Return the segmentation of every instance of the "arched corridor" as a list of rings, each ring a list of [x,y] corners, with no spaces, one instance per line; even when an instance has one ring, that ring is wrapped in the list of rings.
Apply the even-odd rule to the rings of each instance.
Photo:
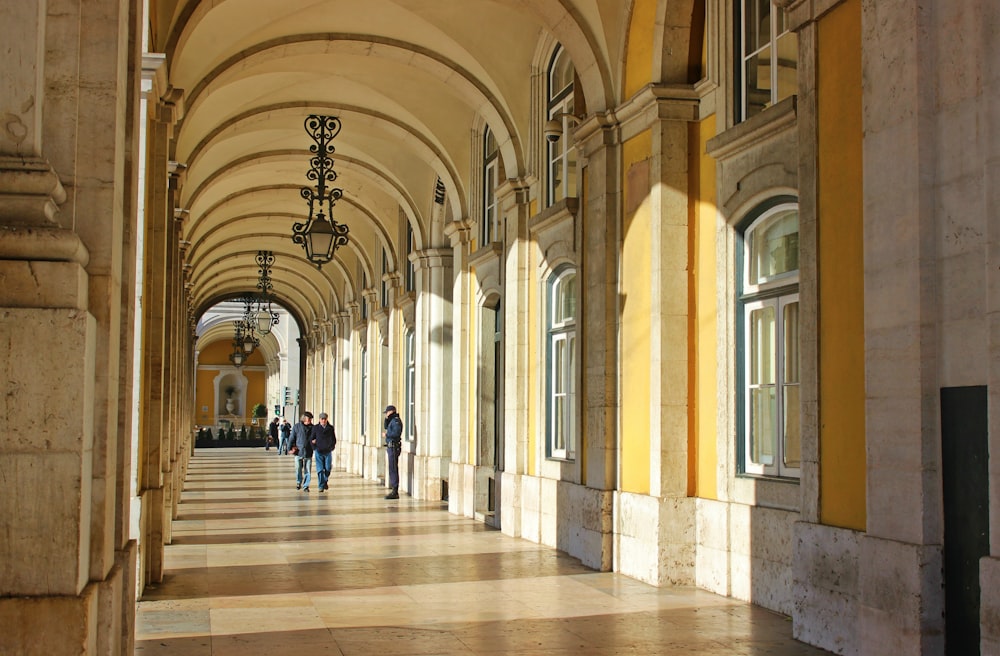
[[[478,555],[456,561],[455,575],[493,582],[518,557],[575,573],[550,577],[556,596],[588,579],[623,591],[621,621],[638,601],[682,595],[753,618],[780,614],[800,643],[848,656],[1000,653],[1000,446],[1000,2],[990,0],[0,0],[0,643],[0,654],[131,656],[161,612],[189,611],[201,638],[245,611],[211,606],[227,598],[278,618],[289,599],[316,623],[290,630],[335,633],[307,575],[310,548],[352,549],[323,564],[331,586],[410,561],[420,586],[456,593],[436,555],[390,558],[404,543],[373,540],[372,511],[415,540],[470,539]],[[283,498],[274,463],[254,450],[245,465],[261,478],[240,480],[239,450],[263,444],[276,418],[293,423],[305,412],[327,413],[339,439],[331,463],[350,513],[311,516],[320,499]],[[398,453],[400,516],[376,502],[390,478],[388,452]],[[295,589],[245,596],[258,574]],[[393,578],[385,586],[420,615],[406,579]],[[389,404],[403,419],[399,440],[383,435]],[[218,583],[221,595],[185,600],[185,590]],[[380,606],[350,631],[383,626]],[[642,618],[669,627],[687,621],[654,613]],[[449,531],[421,535],[413,520]]]
[[[382,487],[341,471],[334,474],[328,495],[295,491],[292,458],[258,449],[198,449],[191,463],[165,559],[164,581],[147,588],[137,616],[136,656],[225,656],[241,654],[367,656],[377,654],[519,655],[564,654],[591,656],[674,654],[769,656],[818,656],[827,652],[793,641],[788,620],[761,608],[693,588],[657,588],[615,573],[593,571],[558,551],[509,536],[471,520],[448,513],[445,503],[404,498],[384,501]]]

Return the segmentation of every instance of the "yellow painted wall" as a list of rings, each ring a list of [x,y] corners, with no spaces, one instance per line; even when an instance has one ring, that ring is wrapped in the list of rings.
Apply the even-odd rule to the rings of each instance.
[[[624,100],[629,98],[643,87],[653,81],[651,77],[653,62],[653,39],[656,16],[657,0],[634,0],[629,28],[628,41],[625,66]]]
[[[650,367],[651,339],[650,335],[652,260],[651,247],[652,218],[648,196],[650,190],[629,189],[629,170],[636,164],[648,159],[651,154],[651,132],[646,130],[623,144],[623,241],[621,262],[622,290],[622,465],[622,487],[624,491],[645,494],[650,493],[650,471],[651,453],[650,422],[651,402]],[[643,198],[630,198],[629,193],[644,193]],[[627,210],[632,207],[638,208],[631,212]]]
[[[824,524],[864,530],[866,525],[865,386],[864,374],[862,146],[861,50],[861,0],[847,0],[820,20],[818,28],[818,174],[819,350],[820,517]]]
[[[217,367],[230,366],[229,356],[232,352],[232,344],[228,341],[216,341],[200,350],[198,361],[195,416],[196,423],[208,425],[215,421],[216,413],[216,406],[214,382],[219,373],[217,368],[202,369],[201,366],[213,366]],[[243,415],[243,421],[249,425],[251,419],[250,414],[254,405],[261,402],[267,405],[266,390],[266,372],[262,370],[252,370],[256,366],[262,367],[266,364],[260,351],[256,350],[250,356],[242,372],[247,379],[246,407],[239,408]],[[202,411],[203,406],[208,408],[207,412]]]
[[[691,124],[689,137],[690,179],[689,200],[692,218],[694,272],[692,296],[695,307],[690,316],[695,324],[689,328],[693,338],[693,393],[692,416],[689,422],[693,443],[694,465],[691,469],[696,477],[693,485],[695,496],[712,499],[717,498],[717,371],[717,329],[716,206],[716,175],[715,160],[706,154],[706,143],[716,132],[716,117],[712,115],[700,122]]]

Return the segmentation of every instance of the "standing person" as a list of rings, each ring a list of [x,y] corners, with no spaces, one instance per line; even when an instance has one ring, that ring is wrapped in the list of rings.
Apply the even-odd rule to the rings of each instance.
[[[292,427],[286,419],[283,419],[279,430],[281,436],[278,451],[279,455],[289,453],[290,437]]]
[[[265,448],[266,452],[270,447],[271,445],[275,445],[277,450],[279,444],[279,440],[278,418],[277,415],[269,425],[268,430],[268,436]]]
[[[311,476],[312,446],[312,421],[313,415],[308,411],[303,413],[299,423],[294,426],[291,432],[291,451],[295,454],[296,468],[296,489],[303,489],[308,493]]]
[[[385,409],[384,429],[383,434],[387,448],[389,475],[389,484],[392,491],[383,498],[387,499],[398,499],[399,474],[398,463],[401,451],[401,440],[403,429],[403,425],[394,405],[388,405]]]
[[[319,423],[312,428],[312,443],[314,450],[316,469],[319,485],[319,492],[322,493],[328,489],[328,482],[332,467],[332,453],[337,441],[334,428],[328,421],[328,414],[323,412],[319,414]]]

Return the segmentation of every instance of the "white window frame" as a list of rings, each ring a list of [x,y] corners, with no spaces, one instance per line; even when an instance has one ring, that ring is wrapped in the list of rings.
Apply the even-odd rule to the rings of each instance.
[[[786,343],[785,308],[799,303],[799,270],[786,271],[750,284],[751,259],[750,246],[754,231],[767,225],[774,216],[798,209],[795,203],[782,203],[762,213],[743,233],[740,301],[742,321],[742,368],[741,381],[742,431],[741,471],[746,474],[787,478],[800,478],[800,467],[785,463],[787,434],[786,425],[786,394],[791,387],[800,388],[801,375],[800,364],[795,373],[795,381],[786,380]],[[753,392],[769,388],[774,389],[773,414],[767,422],[772,429],[763,452],[758,451],[760,443],[754,433]],[[755,365],[754,358],[761,358],[762,354],[755,348],[753,331],[754,313],[771,307],[774,313],[774,322],[767,357]],[[752,380],[752,372],[770,368],[770,380],[764,382]],[[801,428],[801,410],[795,407],[796,424]],[[800,350],[794,354],[796,363],[800,363]],[[770,450],[770,458],[756,457]],[[796,338],[799,334],[800,324],[796,324]]]
[[[570,128],[576,124],[570,122],[575,110],[575,83],[571,82],[557,89],[553,87],[553,78],[563,60],[569,54],[559,45],[551,56],[546,73],[546,112],[545,121],[558,120],[562,127],[562,136],[554,142],[546,140],[546,197],[549,206],[568,197],[574,197],[578,194],[577,165],[577,154],[576,145],[570,137]],[[555,180],[560,180],[561,184],[557,186]]]
[[[575,287],[576,273],[575,268],[565,267],[553,273],[547,280],[546,395],[546,430],[547,456],[554,459],[575,460],[577,439],[576,420],[576,384],[577,352],[576,316],[578,293]],[[572,278],[574,283],[574,316],[557,317],[557,308],[567,281]]]
[[[786,10],[778,6],[771,0],[770,5],[768,33],[769,37],[766,42],[762,41],[754,51],[748,51],[747,34],[748,21],[760,22],[756,9],[760,0],[741,0],[737,40],[740,51],[740,69],[739,76],[740,120],[744,120],[760,112],[750,113],[749,98],[749,75],[750,61],[767,51],[768,62],[770,97],[762,110],[775,104],[790,94],[780,95],[780,86],[779,75],[781,71],[779,52],[779,42],[782,38],[797,39],[797,35],[789,30]],[[796,42],[796,59],[798,49]]]
[[[500,217],[499,204],[496,192],[499,180],[499,153],[493,133],[488,126],[484,130],[482,142],[483,152],[483,174],[482,191],[483,207],[481,237],[483,245],[501,240],[499,221]]]

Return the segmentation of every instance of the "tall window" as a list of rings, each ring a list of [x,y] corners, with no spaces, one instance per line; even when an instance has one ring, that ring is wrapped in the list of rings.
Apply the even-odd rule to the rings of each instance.
[[[484,132],[483,143],[483,186],[482,190],[483,206],[482,231],[481,229],[482,245],[501,240],[499,225],[499,210],[496,195],[496,189],[498,182],[498,165],[499,161],[497,145],[492,131],[487,127]]]
[[[366,274],[362,274],[362,288],[360,302],[360,317],[362,321],[366,321],[369,315],[368,298],[366,291],[369,287]]]
[[[789,30],[786,11],[774,5],[771,0],[741,0],[741,36],[738,40],[741,44],[742,82],[740,95],[743,120],[753,116],[781,100],[795,94],[797,89],[797,35]]]
[[[747,228],[743,235],[739,306],[742,324],[742,344],[741,399],[743,472],[753,474],[798,478],[801,458],[799,323],[799,282],[798,211],[795,205],[783,204],[766,211]]]
[[[415,249],[415,241],[412,227],[407,223],[406,234],[406,263],[405,292],[411,292],[415,291],[415,264],[410,260],[409,255],[413,253]]]
[[[380,302],[382,308],[388,307],[389,301],[389,286],[387,276],[389,272],[388,259],[386,251],[383,248],[382,253],[382,270]]]
[[[550,60],[547,78],[547,109],[546,120],[558,120],[562,125],[562,137],[555,142],[547,141],[547,166],[548,170],[547,195],[549,205],[568,197],[577,196],[576,163],[577,155],[575,146],[569,137],[571,124],[569,116],[575,113],[574,83],[575,71],[568,54],[562,47],[558,47]]]
[[[361,349],[361,375],[360,398],[360,428],[362,436],[367,434],[368,406],[368,384],[369,380],[368,357],[368,350],[366,346]]]
[[[405,364],[406,368],[405,389],[405,413],[406,439],[411,440],[415,438],[415,395],[416,373],[415,363],[416,359],[415,348],[415,331],[411,328],[406,331],[405,338]]]
[[[576,295],[575,271],[568,267],[554,273],[548,281],[547,342],[547,417],[548,455],[554,458],[572,459],[575,455],[576,413],[576,392],[575,388],[576,366],[576,333],[575,329]]]

